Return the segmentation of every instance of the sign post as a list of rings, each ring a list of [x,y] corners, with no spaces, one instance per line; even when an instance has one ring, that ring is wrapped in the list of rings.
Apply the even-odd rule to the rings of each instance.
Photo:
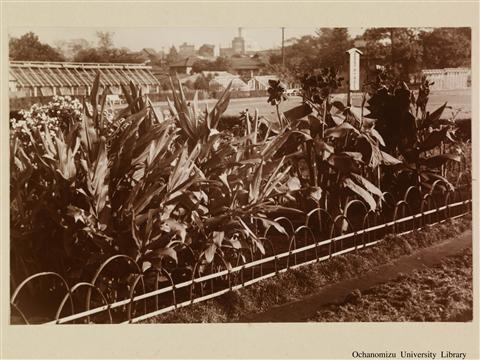
[[[347,97],[347,106],[351,106],[350,99],[350,91],[360,91],[360,57],[363,53],[359,49],[355,48],[352,48],[346,51],[349,55],[349,87]]]

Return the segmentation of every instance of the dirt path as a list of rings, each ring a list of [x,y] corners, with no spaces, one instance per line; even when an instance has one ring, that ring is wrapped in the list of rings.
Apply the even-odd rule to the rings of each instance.
[[[301,300],[274,307],[263,313],[251,314],[241,318],[238,322],[302,322],[319,318],[318,311],[334,304],[342,305],[350,294],[360,293],[398,278],[401,273],[403,276],[441,264],[447,257],[458,255],[472,247],[472,231],[467,231],[460,235],[416,252],[410,255],[403,256],[392,263],[380,266],[361,277],[342,281],[335,284],[326,286],[317,293]]]

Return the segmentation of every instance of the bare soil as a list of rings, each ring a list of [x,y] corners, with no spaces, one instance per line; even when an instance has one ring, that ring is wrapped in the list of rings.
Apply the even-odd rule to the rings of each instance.
[[[471,321],[473,301],[472,296],[472,249],[466,249],[461,254],[446,258],[440,265],[415,271],[408,275],[401,274],[394,280],[371,288],[362,292],[358,289],[350,293],[346,300],[343,304],[326,306],[317,312],[316,316],[309,321],[322,322],[339,322],[426,321]]]

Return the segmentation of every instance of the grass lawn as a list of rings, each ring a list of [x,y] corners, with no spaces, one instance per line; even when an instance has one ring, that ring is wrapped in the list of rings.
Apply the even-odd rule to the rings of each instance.
[[[452,113],[457,109],[462,109],[456,118],[471,118],[471,89],[460,89],[458,90],[432,90],[427,107],[427,111],[432,111],[439,107],[448,101],[448,105],[452,106],[454,109],[446,109],[443,115],[444,118],[450,118]],[[270,117],[276,118],[276,111],[274,106],[270,105],[267,101],[267,97],[257,97],[255,98],[250,98],[232,99],[225,114],[230,116],[237,115],[242,111],[248,109],[252,114],[256,108],[261,116]],[[280,104],[281,111],[286,111],[301,104],[301,97],[293,96],[286,101]],[[359,107],[361,103],[361,94],[352,94],[352,104]],[[167,103],[162,103],[154,104],[157,109],[165,110],[169,109]],[[333,96],[346,103],[346,94],[338,94]],[[206,100],[211,109],[215,103],[215,99]],[[201,100],[200,105],[206,102]]]

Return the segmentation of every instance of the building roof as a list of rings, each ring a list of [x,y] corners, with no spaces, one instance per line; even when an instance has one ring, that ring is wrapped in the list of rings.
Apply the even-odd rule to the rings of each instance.
[[[217,84],[224,88],[226,88],[231,81],[232,83],[232,89],[235,90],[248,90],[250,89],[247,84],[238,77],[234,76],[218,76],[211,80],[209,84]]]
[[[145,48],[141,50],[149,55],[154,56],[158,56],[160,55],[157,51],[152,48]]]
[[[229,60],[231,60],[232,68],[235,70],[256,70],[261,68],[265,66],[265,63],[261,60],[257,58],[242,57],[236,58],[234,57]]]
[[[144,86],[147,85],[159,85],[158,81],[151,71],[151,66],[136,64],[115,64],[60,62],[9,61],[9,81],[15,81],[19,87],[63,87],[92,86],[94,80],[97,72],[100,72],[100,85],[105,86],[113,86],[128,85],[131,80],[136,85]]]
[[[205,70],[207,71],[202,71],[202,74],[205,76],[211,75],[215,77],[239,77],[226,71],[211,71]]]
[[[171,68],[174,67],[189,67],[193,66],[193,64],[202,59],[199,57],[194,56],[192,57],[187,57],[174,63],[169,65]]]

